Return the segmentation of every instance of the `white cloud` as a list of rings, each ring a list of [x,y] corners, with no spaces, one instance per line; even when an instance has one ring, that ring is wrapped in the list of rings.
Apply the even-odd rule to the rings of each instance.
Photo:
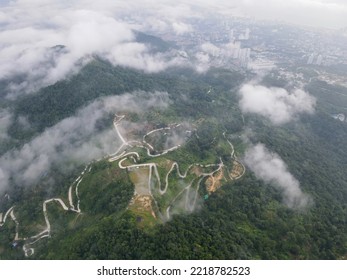
[[[211,43],[205,43],[203,44],[202,44],[200,48],[201,48],[201,50],[211,55],[215,56],[219,54],[222,50],[222,46],[218,47],[215,45]]]
[[[290,207],[295,208],[304,208],[309,204],[311,200],[309,196],[303,193],[297,180],[288,170],[286,165],[278,154],[272,153],[262,144],[258,143],[259,144],[253,145],[246,150],[244,160],[248,167],[253,171],[257,178],[261,179],[264,181],[273,185],[282,191],[285,204]]]
[[[170,29],[170,27],[167,21],[163,19],[155,18],[157,17],[152,17],[150,16],[144,23],[141,27],[140,25],[138,29],[142,30],[146,32],[147,31],[158,33],[163,33]]]
[[[208,54],[203,52],[199,52],[195,54],[195,58],[196,60],[195,65],[196,69],[199,73],[203,73],[205,72],[209,69],[210,65],[210,58]]]
[[[154,106],[157,108],[163,108],[167,106],[168,102],[168,94],[160,92],[151,93],[143,92],[136,92],[131,94],[126,94],[119,96],[114,96],[98,99],[86,107],[82,109],[74,116],[68,117],[55,125],[47,129],[41,134],[25,145],[20,149],[10,151],[0,157],[0,190],[7,188],[9,184],[9,180],[12,176],[16,183],[24,186],[28,186],[37,182],[43,174],[49,170],[51,166],[56,164],[69,170],[77,164],[82,164],[114,152],[118,147],[120,143],[116,133],[113,128],[103,131],[98,131],[98,122],[107,115],[115,113],[120,110],[126,110],[130,112],[141,112]]]
[[[241,14],[247,15],[261,19],[285,21],[294,24],[304,25],[327,28],[341,28],[347,26],[347,20],[346,16],[347,12],[347,3],[343,0],[266,0],[262,1],[252,0],[241,1],[240,5],[236,5]]]
[[[242,112],[257,114],[267,118],[275,124],[283,124],[292,120],[300,114],[305,113],[311,114],[314,112],[315,100],[314,98],[304,91],[299,89],[289,92],[282,88],[274,88],[276,87],[269,88],[258,85],[246,84],[240,89],[239,93],[241,97],[239,104]]]
[[[192,32],[193,30],[192,26],[181,22],[174,22],[172,25],[174,31],[177,35],[181,35],[187,33]]]

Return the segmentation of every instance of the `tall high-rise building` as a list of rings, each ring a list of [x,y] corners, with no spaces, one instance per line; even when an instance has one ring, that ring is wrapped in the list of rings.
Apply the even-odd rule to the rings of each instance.
[[[311,54],[308,59],[307,64],[312,64],[315,56],[314,54]]]
[[[321,54],[319,55],[318,56],[315,64],[320,65],[321,65],[323,60],[323,56]]]

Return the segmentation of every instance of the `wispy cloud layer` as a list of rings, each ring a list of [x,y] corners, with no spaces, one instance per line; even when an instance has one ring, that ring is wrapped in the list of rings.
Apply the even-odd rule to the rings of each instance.
[[[137,42],[132,28],[140,27],[130,24],[106,10],[88,10],[77,5],[57,4],[53,1],[31,1],[32,7],[25,1],[18,1],[4,9],[4,13],[0,17],[0,79],[14,79],[8,88],[10,95],[20,92],[31,92],[62,79],[78,70],[95,55],[105,58],[114,64],[151,72],[157,72],[179,64],[179,60],[162,53],[158,54],[152,54],[148,46]],[[189,32],[189,26],[179,22],[176,22],[172,25],[177,33]],[[54,46],[65,46],[63,48]],[[52,2],[52,6],[47,5]]]
[[[7,188],[11,177],[18,185],[27,186],[37,183],[41,176],[45,174],[52,166],[57,165],[62,166],[67,170],[79,165],[104,156],[117,150],[120,143],[116,133],[113,129],[101,130],[99,128],[100,122],[106,117],[120,110],[126,110],[129,112],[143,112],[153,106],[157,108],[165,108],[168,103],[168,94],[161,92],[150,93],[144,92],[139,92],[120,96],[106,97],[95,101],[86,107],[82,109],[75,115],[65,119],[50,128],[46,129],[43,133],[24,145],[21,149],[9,151],[0,158],[0,190]]]
[[[268,88],[263,86],[250,84],[246,84],[240,89],[239,93],[241,97],[239,103],[241,110],[245,113],[251,113],[260,115],[269,119],[273,123],[278,125],[286,123],[292,120],[302,113],[312,114],[314,112],[315,102],[315,98],[304,91],[299,89],[289,92],[282,88],[274,88],[276,87]]]
[[[244,160],[248,167],[253,171],[257,178],[271,184],[279,189],[283,192],[283,198],[286,205],[292,208],[303,208],[307,206],[311,200],[309,196],[303,193],[301,189],[298,181],[288,170],[287,166],[277,153],[272,153],[262,144],[259,143],[255,145],[252,145],[246,150]]]

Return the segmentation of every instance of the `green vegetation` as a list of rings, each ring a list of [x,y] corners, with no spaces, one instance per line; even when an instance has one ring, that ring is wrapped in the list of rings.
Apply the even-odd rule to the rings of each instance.
[[[199,189],[198,206],[196,212],[173,215],[170,220],[164,223],[154,217],[150,212],[129,204],[133,195],[135,186],[128,171],[118,168],[118,161],[111,163],[105,160],[93,163],[90,172],[86,173],[79,187],[81,214],[62,210],[57,202],[47,206],[52,228],[52,236],[37,243],[35,254],[29,258],[50,259],[343,259],[347,257],[347,174],[345,170],[347,154],[347,125],[330,117],[335,111],[342,112],[347,106],[345,89],[314,81],[307,88],[317,99],[317,112],[287,125],[275,127],[262,118],[246,116],[244,121],[238,106],[237,90],[246,77],[228,70],[214,69],[200,76],[189,69],[172,69],[160,74],[149,74],[112,66],[104,61],[96,60],[68,80],[48,87],[31,96],[24,97],[12,104],[16,118],[8,133],[13,137],[12,147],[20,146],[31,138],[100,96],[113,95],[135,90],[160,90],[169,92],[170,106],[163,111],[150,110],[142,115],[130,114],[130,119],[134,121],[148,121],[154,129],[176,122],[190,122],[194,131],[183,147],[158,158],[147,157],[145,149],[135,148],[141,159],[138,164],[151,162],[156,163],[162,181],[173,162],[177,162],[182,173],[193,163],[209,164],[219,163],[221,157],[226,166],[231,170],[230,147],[222,133],[234,144],[236,154],[240,159],[246,144],[240,139],[246,127],[254,132],[248,136],[253,143],[262,142],[285,161],[291,173],[300,181],[302,190],[313,198],[314,204],[304,211],[290,209],[282,203],[282,194],[277,189],[258,180],[249,171],[239,180],[222,180],[223,186],[204,199],[207,190]],[[26,189],[15,186],[11,192],[11,201],[4,201],[1,205],[3,211],[13,204],[21,221],[21,234],[36,234],[44,224],[42,206],[44,200],[54,196],[60,197],[68,204],[68,188],[84,168],[80,167],[65,177],[54,168],[39,185]],[[10,219],[0,230],[0,256],[4,259],[24,258],[21,247],[12,248],[15,225]],[[167,195],[158,199],[158,206],[151,204],[155,212],[162,212],[182,188],[182,184],[198,180],[189,174],[186,179],[179,179],[173,171],[169,177],[170,185]],[[16,120],[20,115],[28,118],[33,127],[27,132],[16,124]],[[153,135],[148,141],[163,148],[166,138],[159,139]],[[50,177],[55,179],[56,184],[52,185],[48,183]],[[269,78],[264,83],[274,84]],[[159,195],[152,186],[153,195]]]
[[[330,114],[341,113],[347,114],[347,88],[340,86],[336,85],[332,85],[320,80],[312,81],[307,87],[307,90],[318,99],[318,103],[321,109]]]

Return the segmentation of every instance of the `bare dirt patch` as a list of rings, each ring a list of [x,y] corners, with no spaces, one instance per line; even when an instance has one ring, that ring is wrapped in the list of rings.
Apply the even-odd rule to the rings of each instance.
[[[153,198],[149,195],[141,195],[135,194],[129,204],[129,209],[131,209],[138,213],[145,212],[150,213],[155,219],[157,218],[155,213],[152,207]]]
[[[223,171],[222,169],[218,171],[212,176],[211,177],[210,175],[206,181],[206,188],[209,194],[213,193],[221,187],[221,180],[224,178]]]
[[[149,180],[149,171],[148,167],[134,167],[129,173],[130,180],[132,181],[135,186],[135,192],[139,195],[149,195],[149,188],[148,184]]]

